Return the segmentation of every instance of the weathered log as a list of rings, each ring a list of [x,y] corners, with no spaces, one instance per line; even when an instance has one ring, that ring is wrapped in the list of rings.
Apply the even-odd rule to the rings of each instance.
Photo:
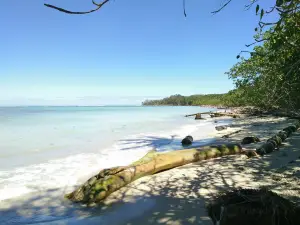
[[[280,131],[278,134],[278,136],[282,139],[280,140],[285,141],[286,138],[288,137],[287,132],[283,131]]]
[[[270,153],[279,147],[285,139],[291,135],[292,133],[296,131],[298,126],[300,126],[299,123],[299,121],[298,121],[293,125],[289,126],[285,128],[276,135],[275,135],[271,138],[267,140],[267,142],[257,149],[256,148],[256,152],[260,155],[263,155],[269,153]]]
[[[278,135],[274,135],[273,137],[267,140],[267,142],[271,142],[275,143],[275,147],[277,148],[282,144],[282,140],[280,136]]]
[[[196,116],[198,114],[196,113],[194,114],[185,115],[185,117]]]
[[[196,116],[198,115],[196,114],[202,114],[202,115],[206,114],[210,114],[213,112],[199,112],[201,113],[197,113],[185,115],[185,117]]]
[[[193,114],[185,115],[185,117],[196,116],[199,114],[200,114],[200,116],[205,114],[209,114],[212,118],[215,117],[229,116],[235,118],[240,118],[240,115],[238,114],[233,113],[219,112],[202,112]]]
[[[275,150],[275,146],[271,143],[269,142],[267,142],[265,143],[255,151],[260,155],[264,155],[272,152]]]
[[[196,120],[205,119],[201,117],[201,113],[197,113],[199,114],[196,114],[195,119]]]
[[[79,202],[87,204],[99,202],[115,191],[135,180],[141,177],[157,173],[166,170],[187,164],[193,162],[214,158],[226,155],[238,154],[242,152],[241,146],[237,144],[226,144],[228,145],[223,145],[189,149],[160,153],[155,151],[151,151],[142,158],[128,166],[122,167],[116,167],[102,170],[96,175],[91,178],[80,187],[71,193],[64,196],[74,202]]]
[[[191,145],[193,141],[193,137],[189,135],[190,136],[186,136],[181,142],[183,146]]]
[[[286,132],[288,137],[292,134],[293,131],[292,128],[288,127],[287,127],[282,130]]]

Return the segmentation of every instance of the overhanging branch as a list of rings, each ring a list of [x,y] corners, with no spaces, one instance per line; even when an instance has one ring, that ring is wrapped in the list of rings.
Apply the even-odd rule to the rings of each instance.
[[[103,2],[99,3],[97,3],[93,0],[92,0],[93,4],[97,6],[96,8],[89,11],[78,12],[74,11],[70,11],[53,5],[47,4],[43,4],[47,7],[63,12],[69,14],[88,14],[94,12],[98,10],[104,5],[111,0],[104,0]]]

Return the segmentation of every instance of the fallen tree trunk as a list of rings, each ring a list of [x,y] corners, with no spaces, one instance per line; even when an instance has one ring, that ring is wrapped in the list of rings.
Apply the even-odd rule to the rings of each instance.
[[[229,113],[225,113],[218,112],[214,113],[211,113],[210,115],[212,118],[215,117],[229,116],[235,118],[240,118],[240,115],[239,114]]]
[[[263,145],[256,149],[257,154],[261,155],[262,156],[269,153],[273,152],[274,150],[279,148],[279,147],[285,139],[289,137],[293,132],[297,131],[300,127],[300,122],[298,119],[294,124],[285,128],[277,134],[267,140],[267,142],[263,144]]]
[[[91,178],[80,187],[71,193],[64,196],[74,202],[79,202],[87,204],[99,202],[115,191],[141,177],[153,174],[190,163],[218,157],[228,155],[238,154],[242,153],[242,147],[238,144],[226,144],[228,145],[223,145],[189,149],[174,151],[163,153],[152,151],[145,155],[144,157],[128,166],[122,167],[116,167],[102,170],[96,175]]]
[[[203,115],[207,114],[211,116],[212,117],[216,117],[229,116],[234,118],[238,118],[241,116],[238,114],[233,113],[219,112],[200,112],[202,113],[197,113],[193,114],[185,115],[185,117],[196,116],[195,120],[196,118],[197,120],[197,115],[200,119],[201,117],[201,115]]]
[[[200,112],[202,113],[197,113],[185,115],[185,117],[196,116],[198,115],[196,114],[204,114],[202,115],[206,114],[210,114],[213,112]]]

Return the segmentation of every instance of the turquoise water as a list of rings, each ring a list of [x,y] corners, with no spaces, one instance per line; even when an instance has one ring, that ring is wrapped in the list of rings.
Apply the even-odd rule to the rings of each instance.
[[[141,157],[148,151],[155,148],[159,151],[171,150],[181,148],[180,140],[187,135],[192,134],[197,136],[202,135],[205,143],[205,136],[211,127],[209,122],[201,121],[196,121],[192,118],[187,118],[183,115],[204,111],[208,111],[213,109],[197,107],[150,107],[128,106],[104,106],[100,107],[0,107],[0,200],[13,198],[28,193],[51,188],[61,188],[73,186],[82,182],[89,176],[103,168],[120,165],[125,165]]]

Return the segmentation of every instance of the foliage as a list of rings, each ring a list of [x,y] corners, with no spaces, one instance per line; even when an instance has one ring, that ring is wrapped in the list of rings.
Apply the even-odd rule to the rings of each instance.
[[[219,106],[224,105],[224,100],[225,94],[218,94],[198,95],[184,96],[180,95],[176,94],[178,95],[173,95],[169,97],[159,100],[147,100],[141,104],[146,105],[162,105],[183,106],[187,106],[206,105],[210,105]]]
[[[255,37],[257,42],[263,41],[262,45],[255,46],[249,58],[241,57],[240,61],[232,67],[228,73],[230,79],[232,79],[238,89],[228,93],[227,104],[236,105],[252,105],[267,109],[274,108],[287,108],[291,109],[300,108],[300,18],[300,0],[294,1],[278,1],[281,5],[277,9],[281,12],[279,20],[271,26],[268,30],[263,32],[259,31]]]

